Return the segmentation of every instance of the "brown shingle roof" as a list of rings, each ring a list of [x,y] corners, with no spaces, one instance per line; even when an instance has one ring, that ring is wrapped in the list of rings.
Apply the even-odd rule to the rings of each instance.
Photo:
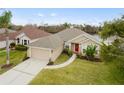
[[[6,28],[1,28],[0,30],[0,34],[2,34],[6,32],[5,29]],[[13,33],[17,31],[9,29],[8,30],[9,33]]]
[[[39,38],[46,36],[51,35],[50,33],[44,31],[37,28],[33,26],[25,26],[25,27],[21,29],[21,30],[17,32],[18,34],[23,33],[25,33],[30,39],[34,39]]]
[[[10,33],[8,34],[9,38],[9,40],[14,40],[17,34],[15,31],[14,33]],[[0,41],[5,41],[6,39],[6,34],[2,33],[4,34],[0,34]]]

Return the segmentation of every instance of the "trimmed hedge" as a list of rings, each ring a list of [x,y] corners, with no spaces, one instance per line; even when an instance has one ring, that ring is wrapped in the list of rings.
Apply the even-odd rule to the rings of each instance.
[[[15,49],[18,50],[22,51],[26,51],[28,48],[26,46],[22,45],[18,44],[20,45],[16,45]]]

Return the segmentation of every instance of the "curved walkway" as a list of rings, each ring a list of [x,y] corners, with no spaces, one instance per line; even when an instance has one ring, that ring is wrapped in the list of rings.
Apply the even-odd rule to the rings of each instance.
[[[44,67],[44,69],[55,69],[64,67],[68,65],[73,62],[76,58],[76,54],[73,54],[71,58],[65,62],[61,64],[57,65],[53,65]]]

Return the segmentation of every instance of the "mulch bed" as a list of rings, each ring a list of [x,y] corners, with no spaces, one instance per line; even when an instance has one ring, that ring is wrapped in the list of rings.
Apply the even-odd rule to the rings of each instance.
[[[54,62],[50,62],[46,65],[54,65]]]
[[[100,58],[94,58],[89,60],[86,56],[83,56],[79,58],[82,59],[83,59],[95,62],[102,62]]]
[[[7,65],[8,64],[6,64],[2,66],[1,65],[1,69],[4,69],[9,68],[13,66],[13,63],[11,63]]]

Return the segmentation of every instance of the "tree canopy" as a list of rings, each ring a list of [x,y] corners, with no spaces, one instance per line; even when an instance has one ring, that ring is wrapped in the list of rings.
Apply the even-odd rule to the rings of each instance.
[[[103,60],[108,62],[109,61],[115,61],[119,62],[119,61],[123,63],[124,66],[123,60],[124,62],[124,16],[120,17],[122,18],[115,19],[111,21],[107,22],[105,22],[102,28],[102,32],[101,30],[100,34],[103,39],[106,39],[112,36],[117,36],[117,38],[110,44],[112,45],[107,45],[103,43],[101,46],[100,54],[102,59],[103,59]]]
[[[124,17],[122,16],[121,18],[115,19],[111,21],[105,22],[104,23],[104,24],[100,33],[101,37],[101,38],[106,39],[109,37],[113,36],[117,36],[123,38],[124,38]]]
[[[0,28],[8,28],[11,23],[12,14],[11,11],[4,11],[0,17]]]

